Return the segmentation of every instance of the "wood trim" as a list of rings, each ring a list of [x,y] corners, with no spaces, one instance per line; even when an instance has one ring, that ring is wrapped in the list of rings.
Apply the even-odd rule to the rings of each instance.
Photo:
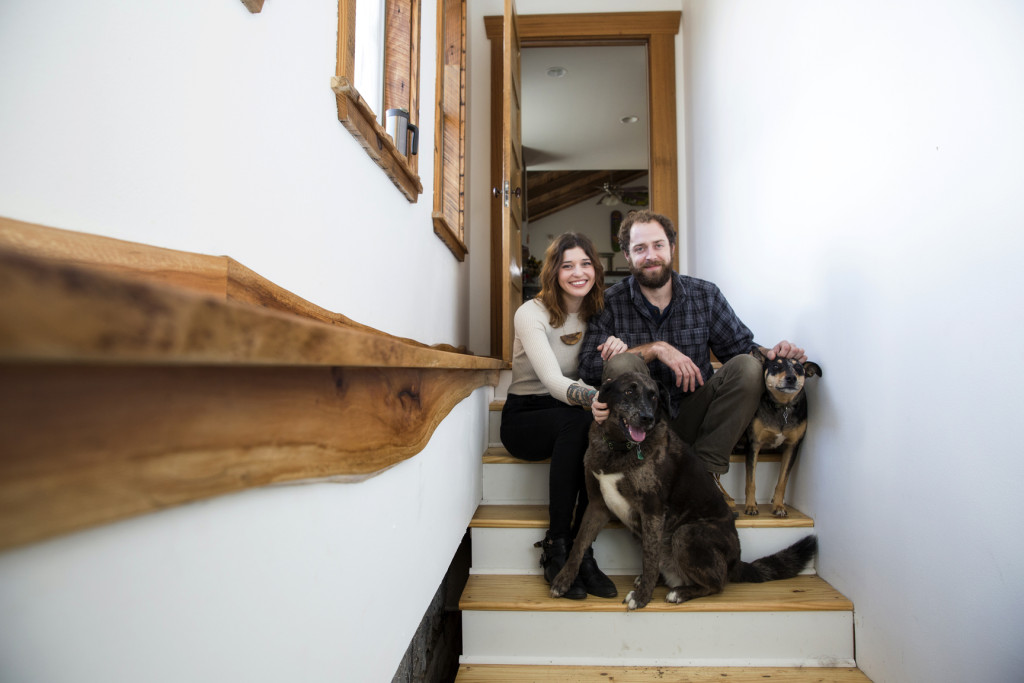
[[[675,58],[674,36],[660,33],[650,35],[648,45],[648,64],[649,92],[658,94],[651,97],[649,105],[650,127],[650,205],[653,210],[671,219],[678,230],[678,195],[679,181],[678,177]],[[679,269],[679,248],[673,255],[675,270]]]
[[[419,54],[420,32],[420,0],[386,0],[387,19],[385,23],[384,68],[384,109],[402,108],[408,110],[410,124],[419,125]],[[400,158],[408,167],[410,173],[417,176],[419,154],[411,155],[400,154]]]
[[[374,162],[383,169],[385,173],[411,203],[415,203],[423,190],[422,183],[405,156],[399,153],[392,139],[377,120],[374,112],[358,93],[348,80],[337,76],[332,79],[332,88],[335,92],[338,116],[339,120],[356,139]]]
[[[370,105],[360,96],[354,85],[356,0],[338,0],[338,38],[336,72],[330,83],[336,98],[337,114],[340,122],[356,139],[374,162],[383,169],[386,175],[412,204],[424,190],[418,175],[418,162],[416,156],[407,157],[399,152]],[[418,120],[418,96],[419,82],[418,67],[419,45],[419,0],[415,0],[412,4],[410,57],[407,66],[412,70],[408,83],[411,91],[403,101],[410,112],[410,120],[415,124]]]
[[[419,452],[448,412],[479,386],[497,384],[498,374],[507,364],[388,335],[303,301],[231,259],[168,250],[0,219],[0,392],[0,550],[178,504],[273,483],[370,476]]]
[[[432,215],[435,234],[445,243],[459,261],[463,261],[467,253],[464,236],[465,196],[466,52],[466,0],[438,0],[437,37],[437,69],[435,95],[434,205]]]

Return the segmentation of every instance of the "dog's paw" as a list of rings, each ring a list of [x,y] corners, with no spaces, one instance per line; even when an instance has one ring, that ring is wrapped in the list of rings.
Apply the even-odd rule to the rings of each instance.
[[[561,573],[556,576],[550,587],[550,596],[553,598],[561,598],[568,590],[571,584],[571,581],[564,578]]]
[[[788,512],[784,506],[772,506],[772,514],[776,517],[783,518],[788,517]]]
[[[648,604],[651,596],[645,596],[641,595],[639,590],[629,591],[623,602],[630,611],[642,608]]]
[[[758,508],[756,504],[747,504],[744,510],[745,515],[755,516],[759,514]]]
[[[684,601],[684,597],[678,589],[670,589],[666,596],[666,602],[679,604]]]

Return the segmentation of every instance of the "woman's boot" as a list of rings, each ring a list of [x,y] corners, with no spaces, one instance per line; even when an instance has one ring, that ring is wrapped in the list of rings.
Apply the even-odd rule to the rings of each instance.
[[[584,554],[577,580],[581,580],[586,592],[597,597],[610,598],[617,596],[617,590],[613,581],[599,569],[594,558],[593,547],[588,547]]]
[[[549,584],[553,581],[567,561],[567,557],[570,547],[570,541],[564,537],[552,538],[549,532],[542,541],[536,544],[542,548],[540,563],[544,570],[544,576]],[[586,599],[587,591],[578,575],[568,590],[562,597],[575,600]]]

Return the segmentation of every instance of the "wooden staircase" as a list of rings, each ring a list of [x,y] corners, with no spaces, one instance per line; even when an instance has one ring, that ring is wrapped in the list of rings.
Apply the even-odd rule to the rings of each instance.
[[[591,596],[579,601],[550,598],[534,543],[542,539],[547,528],[547,463],[528,463],[509,457],[497,436],[502,402],[495,401],[490,409],[490,446],[483,457],[482,501],[471,524],[472,568],[461,598],[463,649],[457,681],[463,683],[490,681],[610,681],[636,683],[651,681],[869,681],[854,665],[853,603],[816,575],[813,566],[794,579],[758,584],[730,584],[723,593],[677,605],[664,602],[666,587],[658,587],[648,607],[628,613],[621,601],[640,570],[639,543],[616,521],[603,530],[593,546],[598,564],[616,583],[620,597],[605,599]],[[761,515],[736,519],[745,561],[777,551],[813,531],[813,519],[790,507],[788,519],[777,519],[768,512],[767,500],[760,501]],[[760,458],[757,489],[770,496],[778,470],[778,457]],[[722,482],[734,497],[742,491],[742,456],[733,456],[734,465]]]

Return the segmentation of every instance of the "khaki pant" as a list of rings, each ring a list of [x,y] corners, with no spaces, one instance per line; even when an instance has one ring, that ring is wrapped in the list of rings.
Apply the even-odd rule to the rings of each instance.
[[[704,462],[709,472],[722,475],[729,470],[730,457],[740,437],[752,419],[764,390],[762,364],[752,356],[744,354],[731,358],[708,380],[694,391],[679,398],[679,414],[671,423],[673,428]],[[647,366],[637,354],[622,353],[605,362],[602,381],[613,378],[624,372],[638,371],[650,374]]]

